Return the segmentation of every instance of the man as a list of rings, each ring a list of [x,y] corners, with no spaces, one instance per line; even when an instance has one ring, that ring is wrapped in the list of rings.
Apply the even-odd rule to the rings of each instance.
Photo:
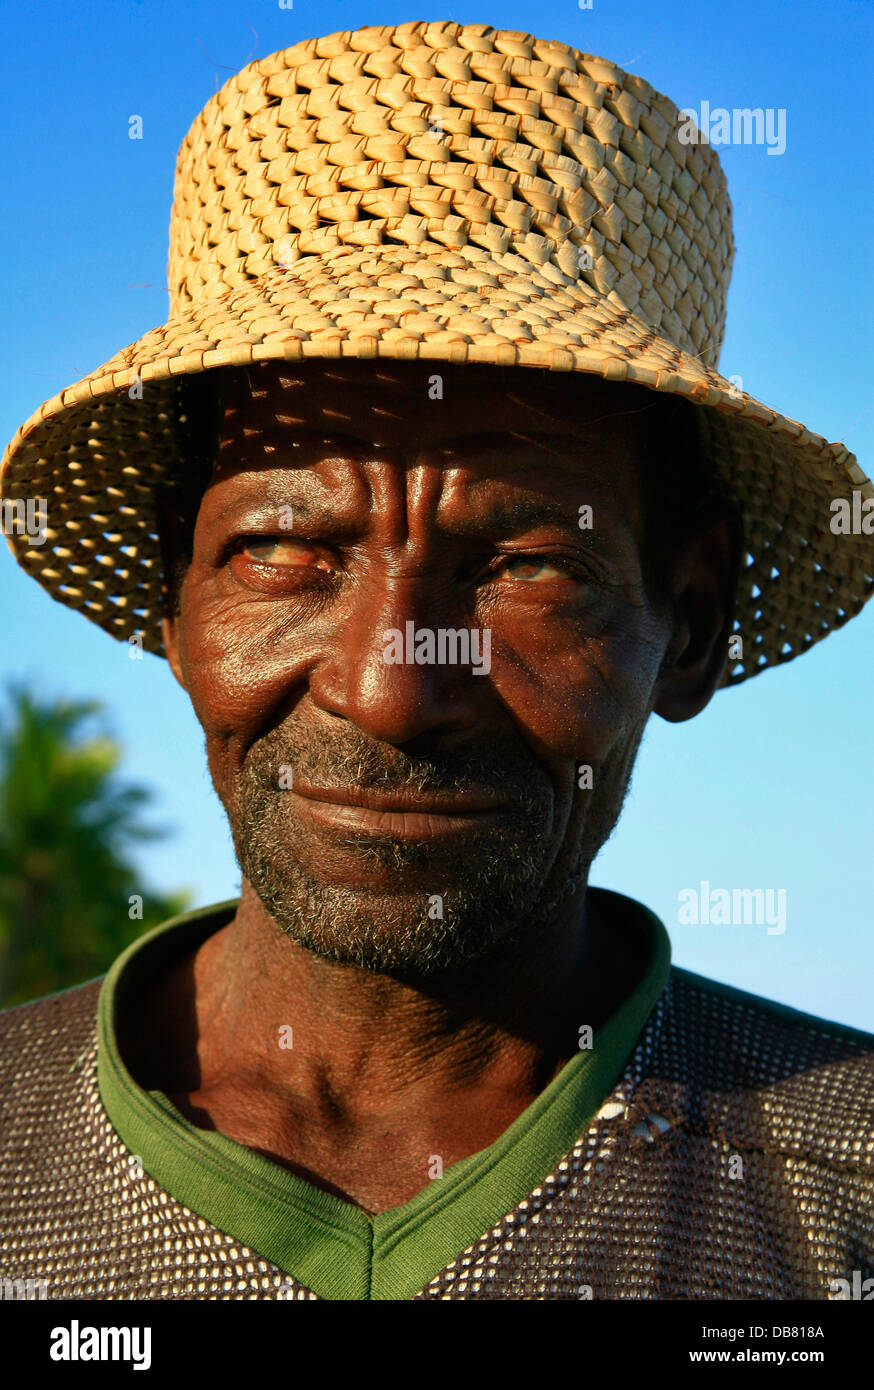
[[[3,1016],[3,1274],[49,1280],[49,1297],[420,1299],[826,1299],[872,1273],[874,1039],[674,969],[664,926],[640,903],[589,886],[590,864],[615,825],[648,717],[691,719],[722,686],[796,654],[859,610],[871,590],[870,540],[824,526],[836,488],[873,495],[852,457],[736,391],[715,371],[732,249],[727,191],[713,150],[679,142],[677,109],[639,79],[564,46],[480,25],[418,23],[317,38],[250,65],[210,100],[180,150],[171,238],[172,318],[30,419],[4,456],[4,496],[50,495],[51,550],[16,554],[49,590],[115,634],[165,654],[203,727],[211,777],[229,818],[242,875],[241,899],[179,917],[128,949],[104,979]]]

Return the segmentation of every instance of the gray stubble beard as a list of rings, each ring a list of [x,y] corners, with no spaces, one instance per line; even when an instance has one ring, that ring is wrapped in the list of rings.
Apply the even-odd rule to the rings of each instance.
[[[361,857],[363,866],[390,870],[396,877],[397,889],[380,893],[322,881],[309,874],[295,850],[293,821],[284,812],[275,770],[281,763],[294,764],[285,733],[281,758],[271,751],[276,739],[269,734],[252,748],[244,764],[233,811],[226,805],[240,869],[280,931],[300,946],[328,961],[415,981],[448,972],[498,952],[503,955],[547,932],[562,904],[586,883],[591,862],[614,828],[628,788],[638,737],[619,770],[620,788],[589,807],[582,829],[565,837],[551,865],[546,835],[554,803],[545,774],[539,779],[524,769],[509,775],[511,802],[518,810],[505,832],[485,834],[475,855],[467,838],[454,841],[436,854],[429,842],[399,841],[388,835],[347,835]],[[357,754],[331,763],[346,776],[337,785],[386,786],[373,761]],[[425,789],[454,784],[435,764],[421,764],[418,770],[409,765],[403,785]],[[304,764],[311,747],[294,750]],[[580,819],[580,804],[576,796],[571,816]],[[439,898],[442,915],[435,914],[435,896]]]

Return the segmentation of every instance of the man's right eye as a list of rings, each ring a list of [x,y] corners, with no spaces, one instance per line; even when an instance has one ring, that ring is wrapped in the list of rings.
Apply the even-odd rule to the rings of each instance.
[[[254,562],[275,568],[315,568],[330,572],[334,571],[336,567],[324,550],[308,541],[286,537],[257,535],[243,539],[238,552]]]

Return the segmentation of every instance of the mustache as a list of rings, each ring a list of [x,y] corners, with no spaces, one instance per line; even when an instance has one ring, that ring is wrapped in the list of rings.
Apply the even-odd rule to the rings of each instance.
[[[354,734],[348,726],[343,733],[311,732],[283,725],[263,736],[250,749],[243,763],[243,777],[268,789],[277,790],[280,767],[289,767],[304,783],[328,790],[377,789],[384,791],[451,792],[460,793],[499,789],[505,794],[526,804],[540,804],[548,785],[544,771],[518,743],[502,734],[489,734],[462,748],[440,749],[434,741],[417,740],[422,752],[411,753],[390,744],[374,743]]]

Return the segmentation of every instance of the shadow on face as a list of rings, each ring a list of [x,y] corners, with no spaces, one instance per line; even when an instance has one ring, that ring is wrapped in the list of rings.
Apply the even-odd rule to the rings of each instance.
[[[205,485],[195,514],[193,497],[168,503],[161,514],[166,565],[179,581],[163,627],[168,658],[204,729],[211,776],[229,818],[243,874],[284,931],[323,955],[379,969],[438,969],[488,950],[526,924],[545,920],[584,883],[589,865],[617,820],[645,723],[653,709],[670,719],[689,718],[709,701],[724,666],[738,556],[730,525],[722,521],[698,533],[680,524],[690,485],[668,490],[676,459],[695,447],[688,410],[649,392],[578,374],[377,361],[262,365],[203,381],[189,424]]]

